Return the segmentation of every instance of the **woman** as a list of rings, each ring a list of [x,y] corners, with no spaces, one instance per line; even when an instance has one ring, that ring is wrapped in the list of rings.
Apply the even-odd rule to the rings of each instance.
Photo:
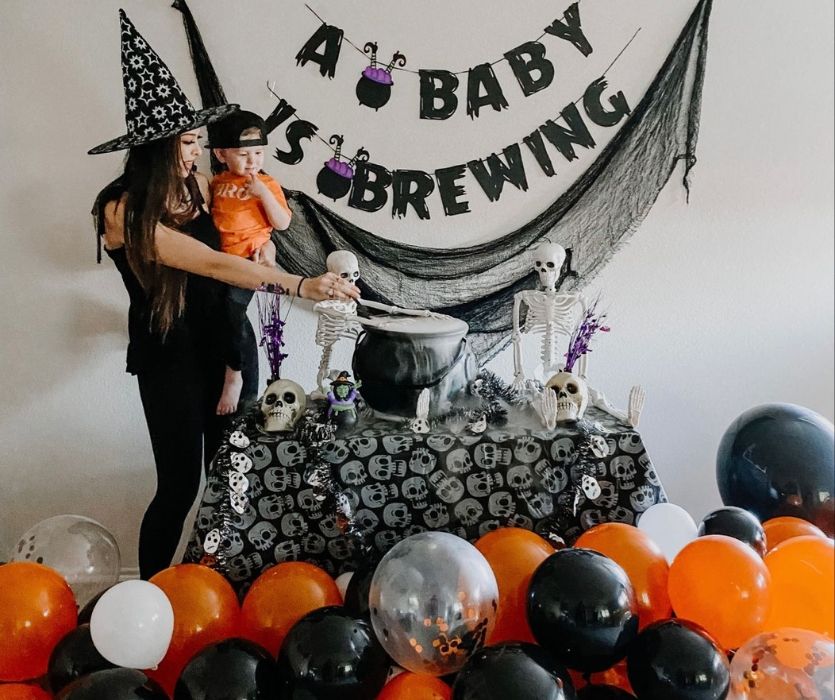
[[[204,462],[209,463],[220,442],[225,422],[215,411],[223,384],[229,337],[225,327],[225,284],[252,289],[276,284],[289,293],[314,300],[358,298],[357,289],[331,273],[309,279],[280,272],[274,266],[274,248],[269,248],[263,264],[219,252],[219,237],[208,210],[208,180],[194,170],[202,151],[198,127],[215,121],[237,109],[231,105],[195,111],[166,67],[122,12],[122,52],[128,133],[91,150],[94,154],[129,148],[123,174],[98,194],[93,213],[107,252],[119,270],[130,297],[127,371],[136,375],[153,450],[157,474],[157,492],[145,514],[140,531],[139,550],[140,576],[146,579],[171,564],[188,511],[196,497]],[[250,399],[255,394],[257,363],[253,334],[243,371]]]

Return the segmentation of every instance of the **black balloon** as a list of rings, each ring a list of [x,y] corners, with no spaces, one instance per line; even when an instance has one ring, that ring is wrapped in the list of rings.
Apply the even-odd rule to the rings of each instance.
[[[93,610],[101,597],[106,591],[102,591],[97,594],[78,612],[77,625],[88,624],[90,623]]]
[[[717,480],[723,504],[739,507],[752,512],[762,521],[779,516],[795,516],[811,521],[831,536],[835,533],[835,502],[833,494],[835,478],[835,439],[832,423],[810,410],[790,404],[767,404],[750,409],[737,418],[726,431],[720,443],[717,456]]]
[[[67,686],[56,696],[56,700],[168,700],[168,696],[160,686],[139,670],[123,668],[117,668],[94,672],[76,680]]]
[[[635,696],[615,686],[607,685],[590,685],[585,687],[578,692],[578,700],[635,700]]]
[[[511,642],[481,649],[471,657],[457,675],[453,689],[452,700],[506,700],[510,698],[517,700],[575,700],[577,696],[567,671],[549,651],[532,644]]]
[[[682,620],[667,620],[654,623],[645,628],[634,642],[629,653],[627,663],[628,676],[632,687],[639,698],[651,698],[655,700],[721,700],[728,695],[730,680],[730,670],[728,660],[708,635],[698,625]]]
[[[378,562],[374,561],[361,565],[354,573],[349,582],[345,592],[344,605],[345,612],[354,617],[370,619],[369,598],[371,583]]]
[[[230,698],[245,700],[273,700],[278,697],[278,676],[275,662],[267,651],[258,645],[244,639],[232,638],[207,646],[192,658],[183,669],[175,687],[174,700],[226,700]]]
[[[741,508],[733,506],[728,506],[710,512],[701,522],[698,533],[700,537],[706,535],[725,535],[739,540],[751,546],[761,557],[765,556],[767,547],[765,533],[762,525],[755,515]]]
[[[52,692],[56,693],[73,681],[92,672],[115,668],[117,667],[102,657],[92,642],[89,624],[83,624],[70,632],[60,640],[53,650],[48,663],[47,676],[48,682]]]
[[[315,610],[304,617],[293,626],[285,638],[278,656],[278,666],[283,693],[280,697],[284,700],[366,700],[376,697],[386,682],[390,660],[376,638],[369,623],[349,615],[342,607],[333,606]]]
[[[532,577],[529,589],[527,610],[530,627],[538,643],[554,653],[560,662],[571,668],[586,672],[595,672],[609,668],[626,655],[628,645],[638,634],[638,622],[636,598],[629,578],[620,566],[604,555],[585,549],[564,549],[553,554],[541,564]]]

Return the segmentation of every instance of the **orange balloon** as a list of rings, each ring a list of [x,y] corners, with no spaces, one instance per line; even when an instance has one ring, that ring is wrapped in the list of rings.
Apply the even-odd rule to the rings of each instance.
[[[830,638],[835,638],[835,544],[829,539],[812,535],[788,539],[767,554],[764,561],[772,579],[772,608],[765,629],[772,630],[783,627],[793,627],[809,630],[823,634]]]
[[[671,617],[672,609],[668,592],[669,565],[663,552],[646,533],[634,526],[620,523],[606,523],[596,526],[583,533],[575,543],[575,547],[594,550],[612,559],[625,570],[634,588],[638,604],[639,624],[641,629],[653,622]]]
[[[475,547],[484,555],[494,572],[498,585],[499,598],[494,627],[487,640],[490,645],[505,641],[520,641],[536,643],[527,621],[527,595],[531,577],[539,565],[556,550],[538,534],[523,529],[507,527],[495,530],[483,536],[475,543]]]
[[[586,675],[574,670],[569,670],[575,689],[579,690],[588,685],[608,685],[616,687],[629,693],[634,694],[628,678],[626,659],[605,670],[590,674],[587,681]]]
[[[0,684],[0,700],[49,700],[54,696],[37,686],[13,683],[14,684]]]
[[[763,526],[766,536],[767,552],[786,540],[794,537],[812,535],[824,538],[826,537],[825,533],[809,521],[800,518],[789,516],[781,516],[764,521]]]
[[[182,564],[163,570],[149,580],[164,592],[170,601],[174,612],[174,630],[169,649],[157,668],[145,672],[164,687],[169,694],[173,696],[174,687],[183,668],[194,655],[209,644],[236,636],[240,617],[240,608],[236,594],[227,580],[219,573],[205,566],[194,564]]]
[[[388,683],[377,697],[377,700],[451,700],[451,688],[438,678],[431,676],[409,672],[403,672]]]
[[[40,677],[46,673],[50,656],[56,644],[77,625],[77,606],[71,589],[63,577],[55,571],[43,565],[30,562],[13,562],[0,566],[0,681],[20,681]]]
[[[342,598],[334,580],[323,570],[309,563],[297,562],[282,562],[262,573],[255,581],[244,599],[241,618],[242,626],[241,636],[259,644],[276,656],[286,635],[294,624],[309,612],[324,607],[343,604]]]
[[[764,628],[770,605],[770,575],[763,561],[751,547],[736,539],[723,535],[708,535],[693,540],[680,551],[670,567],[668,588],[671,602],[677,616],[691,621],[701,626],[726,649],[736,649]]]

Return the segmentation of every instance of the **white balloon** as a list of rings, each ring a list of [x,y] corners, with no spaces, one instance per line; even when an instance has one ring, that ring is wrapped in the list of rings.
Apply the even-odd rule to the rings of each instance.
[[[335,581],[337,587],[344,601],[347,589],[354,574],[354,572],[346,572],[337,577]]]
[[[90,632],[94,646],[105,659],[118,666],[139,669],[154,669],[166,654],[173,635],[174,623],[174,613],[169,599],[159,587],[149,582],[140,580],[129,580],[115,585],[104,593],[93,609],[90,624]]]
[[[637,527],[644,532],[657,544],[664,554],[670,564],[680,550],[690,542],[698,537],[698,528],[692,517],[684,509],[677,505],[669,503],[659,503],[652,506],[639,517]]]

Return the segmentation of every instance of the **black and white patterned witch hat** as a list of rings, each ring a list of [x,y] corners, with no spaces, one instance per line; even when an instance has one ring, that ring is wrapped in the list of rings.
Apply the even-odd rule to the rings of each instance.
[[[175,135],[219,120],[238,109],[238,105],[230,104],[199,110],[195,110],[170,71],[158,55],[138,32],[124,11],[120,9],[122,71],[125,96],[125,116],[128,133],[89,150],[88,154],[100,154],[128,148],[151,141]]]

